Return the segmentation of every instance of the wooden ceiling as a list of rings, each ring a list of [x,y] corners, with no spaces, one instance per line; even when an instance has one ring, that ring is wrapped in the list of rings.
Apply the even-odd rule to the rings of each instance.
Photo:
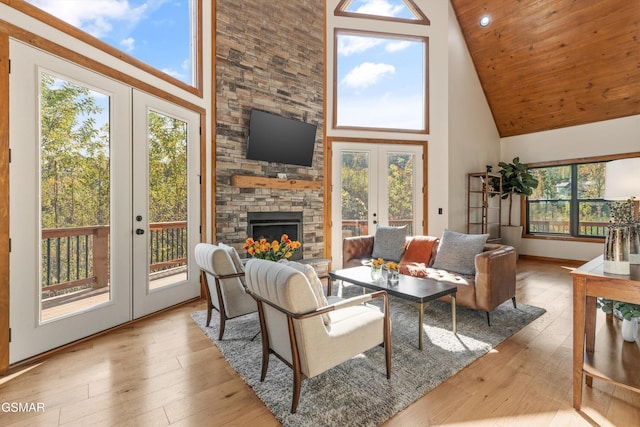
[[[451,0],[501,137],[524,134],[640,114],[640,0]],[[492,23],[483,29],[479,24],[479,18],[485,14],[491,17]]]

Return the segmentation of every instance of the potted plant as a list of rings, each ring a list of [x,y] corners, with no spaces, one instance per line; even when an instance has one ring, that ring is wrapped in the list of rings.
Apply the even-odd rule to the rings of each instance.
[[[519,249],[522,232],[522,226],[512,226],[512,208],[514,195],[525,196],[530,196],[538,185],[538,179],[533,176],[529,171],[527,164],[520,163],[519,157],[515,157],[511,163],[499,162],[500,171],[497,171],[501,174],[502,180],[502,194],[501,198],[504,200],[509,200],[508,216],[508,225],[502,227],[502,237],[504,243],[514,247],[518,255]],[[499,187],[495,182],[494,187]]]
[[[608,314],[613,313],[619,314],[622,319],[621,334],[624,340],[630,342],[635,342],[638,330],[638,321],[640,317],[640,305],[621,301],[615,301],[598,297],[597,305],[604,312]]]

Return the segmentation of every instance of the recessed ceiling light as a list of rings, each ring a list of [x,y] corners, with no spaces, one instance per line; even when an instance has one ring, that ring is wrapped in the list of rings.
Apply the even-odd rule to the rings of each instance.
[[[485,15],[481,17],[479,21],[480,26],[485,27],[487,27],[491,22],[491,18],[487,15]]]

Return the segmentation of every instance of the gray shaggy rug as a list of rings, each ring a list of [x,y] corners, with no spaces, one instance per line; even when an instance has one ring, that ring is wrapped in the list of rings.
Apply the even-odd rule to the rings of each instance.
[[[291,369],[271,354],[265,382],[260,382],[261,362],[261,339],[257,313],[227,321],[223,340],[218,340],[219,326],[219,313],[213,312],[211,327],[205,327],[206,311],[192,313],[192,318],[218,348],[231,365],[284,426],[377,426],[394,415],[543,314],[545,309],[519,304],[516,310],[509,300],[491,312],[491,326],[487,326],[486,313],[457,307],[457,336],[452,333],[451,310],[449,304],[435,301],[425,310],[424,323],[423,351],[418,351],[418,310],[415,304],[390,296],[390,310],[392,326],[392,378],[387,381],[383,348],[378,346],[314,378],[303,380],[299,405],[295,414],[290,413],[293,377]],[[355,287],[359,293],[361,288]]]

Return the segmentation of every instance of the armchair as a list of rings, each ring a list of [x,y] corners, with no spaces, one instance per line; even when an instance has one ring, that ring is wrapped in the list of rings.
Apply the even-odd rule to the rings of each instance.
[[[252,258],[246,265],[245,278],[248,291],[257,302],[261,328],[263,347],[261,381],[265,379],[271,352],[293,369],[293,387],[291,413],[295,413],[299,400],[302,380],[313,377],[361,353],[381,344],[385,347],[387,379],[391,376],[390,324],[388,313],[388,294],[382,291],[346,299],[329,297],[327,306],[319,303],[309,282],[304,274],[284,264]],[[384,314],[379,308],[361,304],[374,298],[384,298]]]
[[[241,278],[244,277],[244,272],[237,267],[227,249],[222,247],[206,243],[198,243],[195,248],[195,260],[201,270],[201,276],[206,284],[205,289],[207,300],[207,317],[206,326],[210,324],[213,308],[220,312],[220,324],[219,339],[221,340],[224,333],[226,320],[255,312],[257,308],[255,300],[245,291]]]

